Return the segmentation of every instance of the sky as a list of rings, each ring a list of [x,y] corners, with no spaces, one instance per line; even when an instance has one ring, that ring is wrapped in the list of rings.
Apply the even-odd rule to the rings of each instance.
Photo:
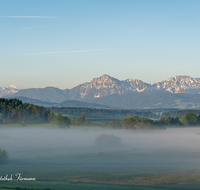
[[[12,84],[20,88],[43,88],[47,86],[53,86],[61,89],[72,88],[82,83],[91,81],[94,78],[107,74],[120,80],[131,79],[138,79],[151,84],[164,80],[177,75],[187,75],[196,78],[200,78],[200,10],[200,0],[194,0],[190,1],[186,0],[124,0],[39,0],[29,1],[25,0],[0,0],[0,64],[1,68],[0,81],[0,87],[6,87]]]

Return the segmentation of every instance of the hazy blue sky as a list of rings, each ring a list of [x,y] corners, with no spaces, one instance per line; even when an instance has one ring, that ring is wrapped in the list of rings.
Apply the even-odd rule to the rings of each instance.
[[[172,76],[179,75],[188,75],[194,77],[200,78],[200,0],[194,0],[114,0],[25,0],[0,0],[0,62],[1,66],[0,83],[1,88],[13,84],[21,88],[54,86],[62,89],[71,88],[81,83],[91,80],[104,74],[123,80],[129,78],[140,79],[145,82],[152,83],[167,79]]]

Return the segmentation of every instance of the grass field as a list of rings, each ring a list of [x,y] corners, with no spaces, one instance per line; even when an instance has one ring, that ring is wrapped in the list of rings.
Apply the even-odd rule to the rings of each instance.
[[[173,190],[180,189],[199,189],[200,182],[199,179],[199,171],[189,171],[185,172],[179,172],[170,174],[154,175],[148,173],[118,174],[108,174],[110,175],[96,174],[95,173],[88,175],[79,175],[64,177],[65,179],[61,177],[47,179],[43,180],[44,179],[39,179],[33,182],[24,182],[19,181],[5,182],[0,182],[0,189],[19,189],[17,190],[24,189],[22,190],[29,189],[53,189],[57,190],[72,189],[114,189],[122,189],[126,190],[130,189],[147,190],[160,190],[175,189]],[[78,177],[80,179],[71,179]]]
[[[0,129],[0,142],[1,148],[6,149],[10,157],[8,164],[0,164],[0,176],[13,175],[20,173],[25,178],[36,178],[36,181],[0,181],[0,189],[30,189],[53,189],[57,190],[70,189],[117,189],[155,190],[180,189],[200,189],[200,146],[200,135],[196,135],[200,128],[192,128],[170,129],[159,131],[149,131],[143,132],[120,130],[105,130],[101,128],[89,128],[84,131],[79,128],[69,129],[58,129],[51,127],[41,125],[40,127],[33,127],[24,128],[16,126],[11,126]],[[94,140],[98,135],[101,134],[113,134],[120,137],[123,143],[121,147],[94,147]]]
[[[101,123],[102,120],[106,120],[110,121],[114,118],[112,117],[98,116],[99,117],[90,115],[85,117],[87,118],[85,119],[89,119],[87,120],[93,122],[97,123]],[[69,119],[73,119],[73,117],[80,117],[80,114],[73,114],[69,113],[71,114],[66,113],[62,113],[62,115],[71,118]],[[115,120],[120,121],[123,119],[121,118],[115,118]],[[56,115],[59,113],[54,114]]]
[[[118,185],[112,184],[114,185],[106,184],[102,184],[86,183],[82,183],[78,182],[74,183],[61,181],[39,181],[41,182],[29,183],[13,183],[7,184],[5,187],[4,185],[0,186],[0,189],[3,190],[13,189],[18,190],[54,190],[99,190],[143,190],[169,190],[172,188],[153,187],[140,186],[136,186],[132,185],[133,186],[127,185]],[[47,187],[51,186],[50,187],[50,188]]]

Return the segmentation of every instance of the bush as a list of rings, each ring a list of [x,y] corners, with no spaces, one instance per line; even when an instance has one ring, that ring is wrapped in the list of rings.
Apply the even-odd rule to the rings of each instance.
[[[27,126],[26,125],[26,124],[23,120],[21,123],[22,128],[23,127]]]
[[[113,136],[115,135],[102,134],[96,138],[95,141],[95,145],[100,146],[106,146],[104,147],[111,146],[117,146],[121,145],[121,139],[118,137]]]
[[[58,125],[58,126],[62,128],[69,127],[71,123],[71,120],[68,118],[61,115],[63,114],[59,113],[58,114],[56,118],[56,121]]]
[[[8,161],[8,152],[7,154],[6,150],[2,150],[0,147],[0,164],[4,163]]]

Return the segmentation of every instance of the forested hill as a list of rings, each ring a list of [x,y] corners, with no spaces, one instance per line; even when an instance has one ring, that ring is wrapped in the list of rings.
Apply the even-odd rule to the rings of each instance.
[[[34,123],[47,123],[48,121],[48,115],[50,111],[47,111],[44,107],[26,103],[21,103],[23,102],[18,99],[9,99],[1,98],[0,101],[0,123],[21,123],[22,121],[28,124],[29,123],[33,124]]]

